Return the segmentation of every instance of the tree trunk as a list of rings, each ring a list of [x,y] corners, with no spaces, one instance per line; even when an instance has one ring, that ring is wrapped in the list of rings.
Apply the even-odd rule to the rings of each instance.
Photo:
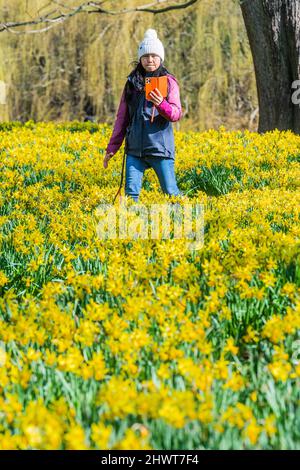
[[[296,80],[300,80],[300,0],[241,0],[241,8],[248,36],[253,58],[256,78],[259,106],[259,123],[258,132],[265,132],[276,128],[280,130],[290,130],[300,134],[300,105],[292,103],[292,94],[296,91],[292,87],[292,83]]]

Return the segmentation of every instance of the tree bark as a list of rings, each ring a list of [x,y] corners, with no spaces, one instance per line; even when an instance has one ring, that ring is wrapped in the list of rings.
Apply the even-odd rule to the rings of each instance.
[[[296,91],[292,87],[293,82],[300,79],[300,0],[241,0],[241,8],[248,36],[253,58],[256,78],[259,107],[259,121],[258,132],[264,132],[276,129],[283,130],[291,130],[300,135],[300,105],[292,103],[292,94]]]

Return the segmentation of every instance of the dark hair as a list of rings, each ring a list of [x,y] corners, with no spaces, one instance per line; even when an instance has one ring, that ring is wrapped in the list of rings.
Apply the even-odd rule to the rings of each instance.
[[[134,68],[129,75],[129,77],[133,77],[138,71],[144,78],[146,74],[146,72],[145,68],[141,65],[141,60],[137,61],[135,60],[129,63],[135,66]],[[162,76],[170,73],[161,61],[160,65],[156,70],[152,72],[151,76]],[[133,90],[133,85],[127,78],[127,81],[125,87],[125,98],[127,103],[130,101]]]

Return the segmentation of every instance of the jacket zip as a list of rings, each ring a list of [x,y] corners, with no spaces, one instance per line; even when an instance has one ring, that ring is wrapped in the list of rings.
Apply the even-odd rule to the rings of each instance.
[[[142,131],[141,133],[142,137],[141,141],[141,145],[140,150],[141,148],[141,155],[139,156],[143,157],[143,132],[144,124],[144,120],[142,117]]]
[[[142,120],[142,129],[141,136],[142,136],[141,140],[141,144],[140,149],[141,149],[140,153],[140,157],[143,157],[143,136],[144,124],[144,120],[143,113],[145,109],[144,109],[146,102],[145,98],[143,96],[143,103]]]

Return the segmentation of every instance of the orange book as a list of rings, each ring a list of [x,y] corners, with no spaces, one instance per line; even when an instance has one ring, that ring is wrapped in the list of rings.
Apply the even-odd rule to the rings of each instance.
[[[164,98],[167,96],[168,89],[168,85],[167,76],[165,75],[166,76],[152,77],[145,77],[145,94],[147,101],[150,98],[149,93],[155,89],[155,88],[159,88],[158,89]]]

